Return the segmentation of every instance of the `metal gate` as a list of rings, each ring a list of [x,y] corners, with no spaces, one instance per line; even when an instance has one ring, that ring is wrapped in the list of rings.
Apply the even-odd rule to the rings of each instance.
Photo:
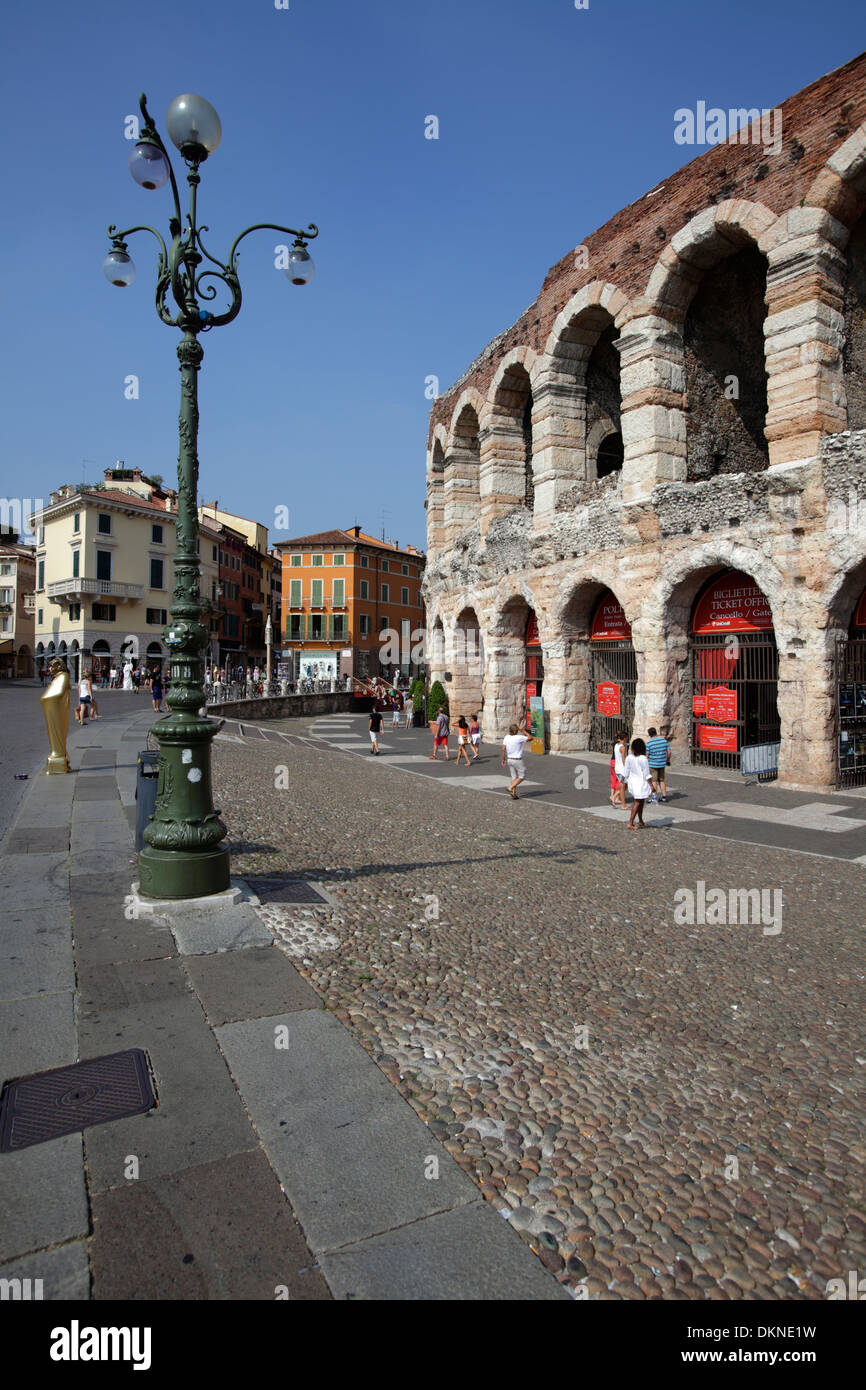
[[[779,743],[780,723],[777,705],[778,653],[772,629],[759,632],[728,634],[726,639],[717,634],[692,634],[690,638],[690,681],[689,700],[692,708],[690,746],[691,762],[706,766],[741,770],[740,749],[757,745]],[[717,723],[699,706],[709,691],[720,687],[734,693],[737,717]],[[719,735],[728,730],[732,748],[702,747],[701,728]]]
[[[591,717],[589,746],[592,751],[610,752],[617,734],[624,729],[629,737],[633,728],[637,672],[636,656],[631,640],[590,642]],[[597,686],[604,682],[612,682],[620,686],[620,714],[607,717],[597,711]]]
[[[834,677],[836,692],[836,753],[839,787],[866,785],[866,637],[839,638],[836,644]]]

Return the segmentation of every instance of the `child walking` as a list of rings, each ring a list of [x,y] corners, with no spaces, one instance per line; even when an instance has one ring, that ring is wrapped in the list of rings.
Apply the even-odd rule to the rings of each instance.
[[[469,728],[465,716],[461,715],[457,722],[458,744],[458,749],[457,764],[460,765],[461,755],[465,758],[466,766],[470,765],[470,760],[468,752]]]

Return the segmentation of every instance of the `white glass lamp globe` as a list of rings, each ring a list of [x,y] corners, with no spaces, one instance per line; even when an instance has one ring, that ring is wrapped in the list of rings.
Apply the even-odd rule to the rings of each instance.
[[[156,146],[147,142],[139,142],[133,148],[128,161],[131,174],[138,184],[148,190],[160,189],[167,182],[169,175],[168,164],[161,150]]]
[[[193,94],[184,94],[177,97],[169,106],[166,118],[166,126],[171,140],[186,158],[194,155],[201,159],[213,153],[219,145],[221,137],[221,123],[215,110],[205,99]]]
[[[125,287],[132,284],[136,275],[136,268],[130,256],[125,251],[112,250],[106,257],[103,263],[103,272],[110,283],[119,287]]]
[[[293,285],[304,285],[311,281],[315,273],[315,264],[305,247],[294,246],[289,257],[289,265],[285,268],[284,273]]]

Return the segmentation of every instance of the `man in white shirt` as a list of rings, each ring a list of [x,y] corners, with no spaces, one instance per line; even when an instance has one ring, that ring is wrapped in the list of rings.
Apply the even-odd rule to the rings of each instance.
[[[501,762],[503,767],[507,766],[512,778],[509,789],[512,799],[519,799],[516,789],[525,778],[525,766],[523,758],[526,743],[531,741],[528,736],[520,731],[517,724],[511,724],[509,732],[503,740]]]

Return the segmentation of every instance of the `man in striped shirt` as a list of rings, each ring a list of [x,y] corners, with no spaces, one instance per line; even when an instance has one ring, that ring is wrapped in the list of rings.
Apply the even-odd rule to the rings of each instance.
[[[647,757],[650,768],[650,776],[656,784],[658,790],[652,800],[658,799],[658,791],[661,792],[660,801],[667,802],[665,777],[669,751],[668,741],[663,737],[658,736],[657,730],[652,727],[648,729],[649,737],[647,744]]]

